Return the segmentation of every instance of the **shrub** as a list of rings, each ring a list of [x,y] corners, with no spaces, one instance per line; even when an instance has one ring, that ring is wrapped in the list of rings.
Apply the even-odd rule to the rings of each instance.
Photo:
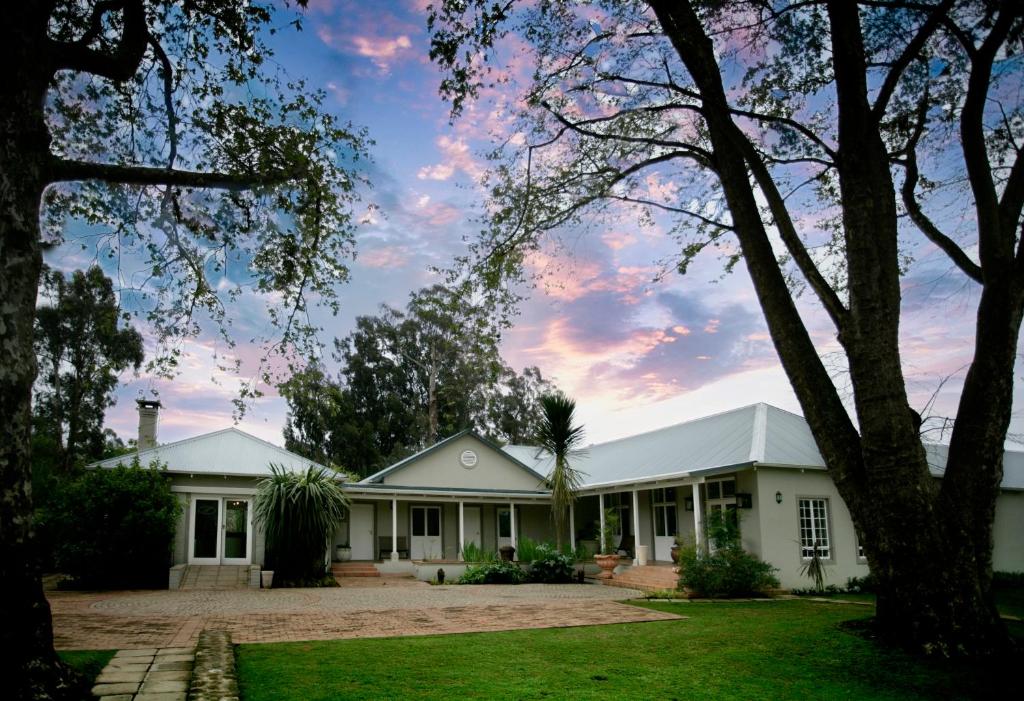
[[[529,576],[530,581],[541,583],[560,583],[571,582],[575,571],[573,557],[559,553],[552,549],[543,548],[539,554],[538,558],[532,561]]]
[[[541,556],[546,546],[525,536],[518,539],[516,553],[520,562],[531,562]]]
[[[847,579],[846,586],[846,592],[853,593],[876,593],[877,589],[877,582],[873,575],[870,573],[863,577],[851,577]]]
[[[182,506],[171,491],[169,478],[156,462],[143,469],[136,460],[130,467],[122,465],[112,469],[96,469],[85,471],[57,489],[42,519],[42,524],[54,544],[55,565],[73,579],[73,586],[96,588],[166,588],[175,531]]]
[[[780,586],[778,580],[774,575],[776,568],[745,551],[741,547],[735,545],[718,549],[711,553],[702,552],[691,546],[680,550],[680,584],[701,596],[710,597],[730,597],[754,595],[767,589]]]
[[[348,504],[348,497],[341,488],[336,475],[324,469],[311,466],[304,472],[289,472],[282,466],[271,464],[271,475],[260,479],[257,485],[254,509],[255,522],[263,528],[266,538],[266,567],[275,571],[275,585],[287,586],[289,582],[314,582],[322,580],[325,570],[325,556],[330,538],[343,520]]]
[[[495,561],[498,557],[496,553],[482,548],[473,542],[469,542],[463,546],[462,557],[464,562],[471,563],[479,563]]]
[[[1011,572],[993,571],[992,588],[996,590],[1019,589],[1024,589],[1024,572]]]
[[[526,575],[516,563],[499,561],[473,565],[469,565],[464,573],[458,580],[458,584],[519,584],[526,580]]]

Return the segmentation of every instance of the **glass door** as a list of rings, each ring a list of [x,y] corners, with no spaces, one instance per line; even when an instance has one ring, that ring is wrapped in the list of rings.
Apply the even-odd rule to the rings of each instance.
[[[220,497],[193,498],[191,509],[189,563],[201,565],[246,565],[251,563],[252,533],[251,500],[242,498]]]
[[[193,564],[220,564],[220,515],[221,499],[202,498],[193,500],[191,527],[191,549],[189,562]]]
[[[437,506],[412,506],[410,511],[411,519],[411,559],[422,560],[439,559],[443,554],[441,535],[441,509]]]
[[[245,499],[229,499],[224,499],[224,536],[222,560],[223,564],[249,564],[250,560],[250,501]]]

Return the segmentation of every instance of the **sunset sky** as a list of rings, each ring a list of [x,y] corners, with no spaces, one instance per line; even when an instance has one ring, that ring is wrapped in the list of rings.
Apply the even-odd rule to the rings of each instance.
[[[516,369],[535,364],[576,400],[590,441],[598,442],[761,401],[800,412],[780,366],[743,265],[723,276],[723,260],[714,253],[703,254],[684,277],[671,271],[659,276],[680,246],[659,227],[640,227],[633,215],[567,232],[528,259],[528,269],[540,277],[503,344],[504,359]],[[366,126],[375,142],[367,175],[372,184],[360,208],[375,205],[358,231],[358,259],[352,263],[351,281],[340,290],[342,306],[339,316],[321,315],[324,345],[349,333],[357,316],[374,313],[381,303],[403,306],[410,292],[437,280],[428,267],[445,265],[465,250],[463,239],[478,230],[485,200],[479,184],[492,134],[503,135],[531,66],[514,42],[507,42],[498,60],[510,82],[487,93],[451,126],[447,106],[438,96],[439,73],[428,60],[424,0],[370,3],[312,0],[300,33],[284,30],[271,39],[279,62],[294,76],[304,76],[329,92],[328,108],[347,120]],[[935,250],[921,246],[904,282],[903,356],[913,405],[920,411],[947,376],[932,413],[954,416],[964,367],[971,358],[976,289]],[[159,439],[169,441],[229,426],[238,380],[218,372],[214,352],[222,352],[213,336],[190,343],[182,374],[172,381],[126,375],[117,406],[108,412],[108,424],[126,440],[136,435],[135,396],[155,389],[163,403]],[[287,405],[269,387],[266,396],[253,404],[239,427],[280,445]],[[243,371],[252,372],[257,350],[243,346],[249,330],[267,325],[260,304],[246,299],[236,306]],[[818,346],[828,361],[838,348],[826,318],[805,295],[799,303]],[[81,263],[81,252],[67,245],[50,255],[49,264],[69,269]],[[650,178],[651,192],[671,193],[675,184]],[[1024,430],[1018,410],[1010,431]]]

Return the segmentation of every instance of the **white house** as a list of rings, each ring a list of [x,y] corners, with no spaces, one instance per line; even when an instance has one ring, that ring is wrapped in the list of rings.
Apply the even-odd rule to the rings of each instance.
[[[848,577],[868,574],[849,512],[827,472],[804,418],[762,403],[591,446],[572,463],[586,475],[571,517],[573,542],[592,544],[607,508],[618,511],[620,547],[632,555],[643,546],[653,561],[666,563],[676,534],[700,543],[705,517],[715,511],[735,510],[739,516],[744,547],[777,567],[783,587],[808,586],[799,570],[817,540],[823,549],[829,582],[843,584]],[[543,481],[551,466],[551,457],[531,446],[497,446],[470,431],[463,431],[358,482],[344,483],[352,502],[348,520],[335,536],[336,544],[349,543],[354,560],[378,561],[380,569],[411,569],[413,561],[458,560],[464,545],[471,542],[491,551],[527,536],[536,541],[552,540],[550,497]],[[174,564],[263,564],[263,538],[252,522],[252,502],[258,478],[269,474],[270,463],[303,470],[310,461],[232,427],[166,445],[155,445],[156,402],[140,403],[140,462],[164,462],[184,508],[174,547]],[[1002,492],[997,501],[994,562],[996,570],[1023,571],[1024,563],[1024,452],[1007,451]],[[940,479],[946,457],[944,446],[928,448],[933,474]],[[122,457],[96,463],[109,468],[126,459]]]

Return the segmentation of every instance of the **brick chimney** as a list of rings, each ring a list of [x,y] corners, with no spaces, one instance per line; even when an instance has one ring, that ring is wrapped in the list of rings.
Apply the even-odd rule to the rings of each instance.
[[[137,446],[140,452],[157,446],[157,422],[159,410],[162,406],[159,400],[150,400],[136,399],[139,417]]]

